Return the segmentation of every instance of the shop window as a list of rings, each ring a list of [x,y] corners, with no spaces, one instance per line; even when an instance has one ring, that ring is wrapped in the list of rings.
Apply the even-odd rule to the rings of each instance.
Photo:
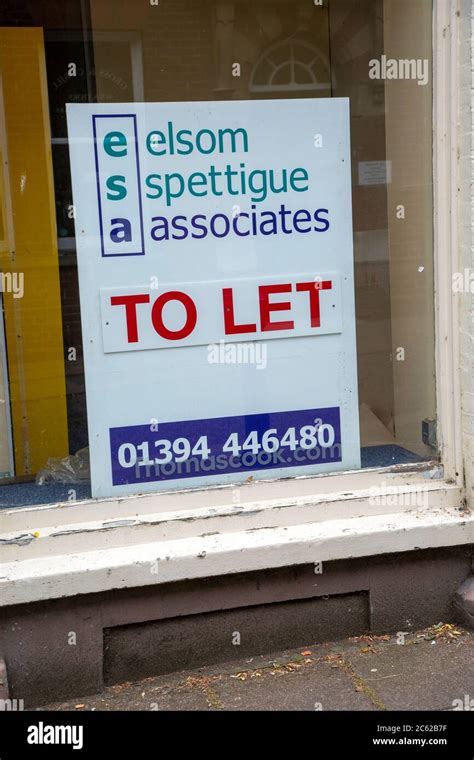
[[[280,0],[222,2],[161,0],[158,6],[101,0],[65,0],[60,4],[25,0],[0,9],[0,147],[2,159],[0,236],[2,272],[6,275],[21,266],[27,284],[23,299],[4,291],[0,343],[0,506],[56,502],[68,498],[67,466],[81,467],[68,457],[88,448],[87,420],[74,219],[65,110],[66,102],[155,102],[346,97],[350,99],[355,290],[362,468],[416,465],[439,458],[432,432],[436,415],[433,261],[432,144],[432,81],[368,76],[372,62],[385,56],[424,61],[431,72],[431,0],[396,3],[391,0],[330,0],[320,7],[306,0],[295,2]],[[63,483],[50,466],[50,485],[36,485],[35,479],[51,458],[62,461]],[[75,485],[76,498],[87,498],[90,493],[87,477]]]

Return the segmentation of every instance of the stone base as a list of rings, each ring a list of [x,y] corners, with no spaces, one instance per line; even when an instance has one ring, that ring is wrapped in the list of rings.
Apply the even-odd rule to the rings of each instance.
[[[461,588],[472,590],[473,578],[463,583],[470,573],[472,547],[466,546],[329,562],[322,565],[304,565],[176,583],[119,590],[14,606],[3,609],[0,625],[0,652],[6,661],[11,698],[23,699],[27,707],[94,693],[102,689],[103,685],[235,659],[236,650],[251,655],[365,633],[407,632],[436,623],[453,621],[456,613],[452,599],[467,599]]]
[[[474,630],[474,576],[471,575],[464,581],[454,594],[453,603],[457,619],[467,628]]]

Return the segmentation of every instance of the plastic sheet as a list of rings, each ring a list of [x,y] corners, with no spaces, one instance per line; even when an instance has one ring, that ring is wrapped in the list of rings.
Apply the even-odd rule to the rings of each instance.
[[[90,471],[89,448],[85,447],[77,451],[77,453],[63,458],[56,458],[52,457],[47,460],[46,466],[37,473],[36,480],[36,485],[44,485],[50,483],[78,483],[90,480]]]

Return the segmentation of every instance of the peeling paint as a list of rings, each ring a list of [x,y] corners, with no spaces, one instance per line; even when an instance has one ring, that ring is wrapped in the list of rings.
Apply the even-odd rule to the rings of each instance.
[[[8,539],[0,539],[0,545],[18,545],[20,546],[27,545],[33,541],[36,536],[31,533],[24,534]]]
[[[139,520],[127,519],[120,520],[116,520],[105,522],[103,524],[103,528],[110,528],[135,525],[139,523]]]

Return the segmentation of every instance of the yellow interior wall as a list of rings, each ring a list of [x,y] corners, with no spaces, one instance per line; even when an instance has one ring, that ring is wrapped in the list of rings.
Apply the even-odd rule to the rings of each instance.
[[[12,293],[4,293],[6,334],[16,475],[33,474],[44,465],[48,456],[65,456],[68,452],[67,418],[60,293],[48,103],[42,29],[34,28],[0,28],[0,76],[2,81],[4,121],[1,144],[6,145],[6,170],[9,188],[11,234],[8,249],[0,252],[0,265],[3,272],[24,272],[24,298],[14,298]]]

